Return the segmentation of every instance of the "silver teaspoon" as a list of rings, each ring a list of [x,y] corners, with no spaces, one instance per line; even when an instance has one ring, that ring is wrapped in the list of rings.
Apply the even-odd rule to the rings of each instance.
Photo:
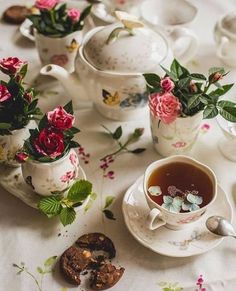
[[[206,226],[210,232],[220,236],[231,236],[235,238],[236,238],[236,233],[232,225],[228,220],[223,217],[219,216],[212,216],[208,218],[206,222]]]

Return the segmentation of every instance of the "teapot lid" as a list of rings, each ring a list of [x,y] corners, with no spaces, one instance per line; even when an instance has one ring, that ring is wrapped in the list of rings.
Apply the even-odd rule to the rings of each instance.
[[[83,54],[86,60],[94,67],[98,70],[119,73],[144,73],[156,71],[160,64],[165,58],[168,52],[168,45],[166,39],[160,34],[146,27],[136,27],[128,31],[122,30],[122,23],[116,23],[103,27],[92,35],[84,45],[83,50]],[[108,41],[114,31],[119,31],[120,28],[119,36],[109,42]]]

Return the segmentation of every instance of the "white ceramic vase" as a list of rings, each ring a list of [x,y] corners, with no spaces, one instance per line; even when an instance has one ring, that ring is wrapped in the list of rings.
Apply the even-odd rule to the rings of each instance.
[[[43,65],[46,65],[52,63],[60,66],[66,69],[70,73],[74,71],[74,64],[77,53],[79,47],[82,42],[82,31],[76,31],[64,37],[60,38],[47,37],[35,31],[35,41],[39,56],[41,61]]]
[[[189,152],[192,148],[198,136],[200,130],[202,118],[203,118],[202,112],[199,112],[193,116],[181,117],[177,118],[175,121],[169,124],[165,124],[157,118],[154,118],[151,114],[150,116],[151,130],[153,142],[155,148],[160,155],[167,157],[173,155],[184,154]]]
[[[76,178],[78,177],[79,169],[79,160],[77,155],[74,149],[71,149],[66,155],[59,159],[53,162],[47,163],[31,160],[26,162],[22,164],[22,174],[26,183],[38,194],[45,196],[49,196],[56,193],[64,190],[71,186]]]
[[[24,128],[13,130],[11,135],[8,135],[0,136],[0,163],[4,163],[8,165],[13,167],[17,167],[21,165],[15,160],[15,158],[16,152],[20,150],[23,146],[24,142],[29,136],[29,129],[33,129],[37,126],[35,121],[31,120]]]

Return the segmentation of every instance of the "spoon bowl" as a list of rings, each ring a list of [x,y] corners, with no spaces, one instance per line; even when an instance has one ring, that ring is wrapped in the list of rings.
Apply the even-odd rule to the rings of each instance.
[[[236,233],[232,225],[228,220],[223,217],[219,216],[212,216],[208,218],[206,222],[206,226],[209,231],[217,235],[222,236],[231,236],[236,238]]]

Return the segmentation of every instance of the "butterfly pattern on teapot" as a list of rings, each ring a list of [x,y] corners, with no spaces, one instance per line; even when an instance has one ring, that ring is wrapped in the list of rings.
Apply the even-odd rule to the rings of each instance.
[[[75,51],[79,48],[79,46],[78,42],[74,39],[73,39],[70,44],[71,45],[67,45],[66,48],[69,53],[73,53]]]
[[[113,94],[104,89],[102,91],[103,101],[106,105],[113,106],[118,105],[122,108],[127,108],[132,107],[136,108],[141,107],[147,106],[146,105],[148,101],[148,92],[140,93],[128,94],[128,98],[127,96],[122,102],[119,94],[117,90],[114,94]]]

